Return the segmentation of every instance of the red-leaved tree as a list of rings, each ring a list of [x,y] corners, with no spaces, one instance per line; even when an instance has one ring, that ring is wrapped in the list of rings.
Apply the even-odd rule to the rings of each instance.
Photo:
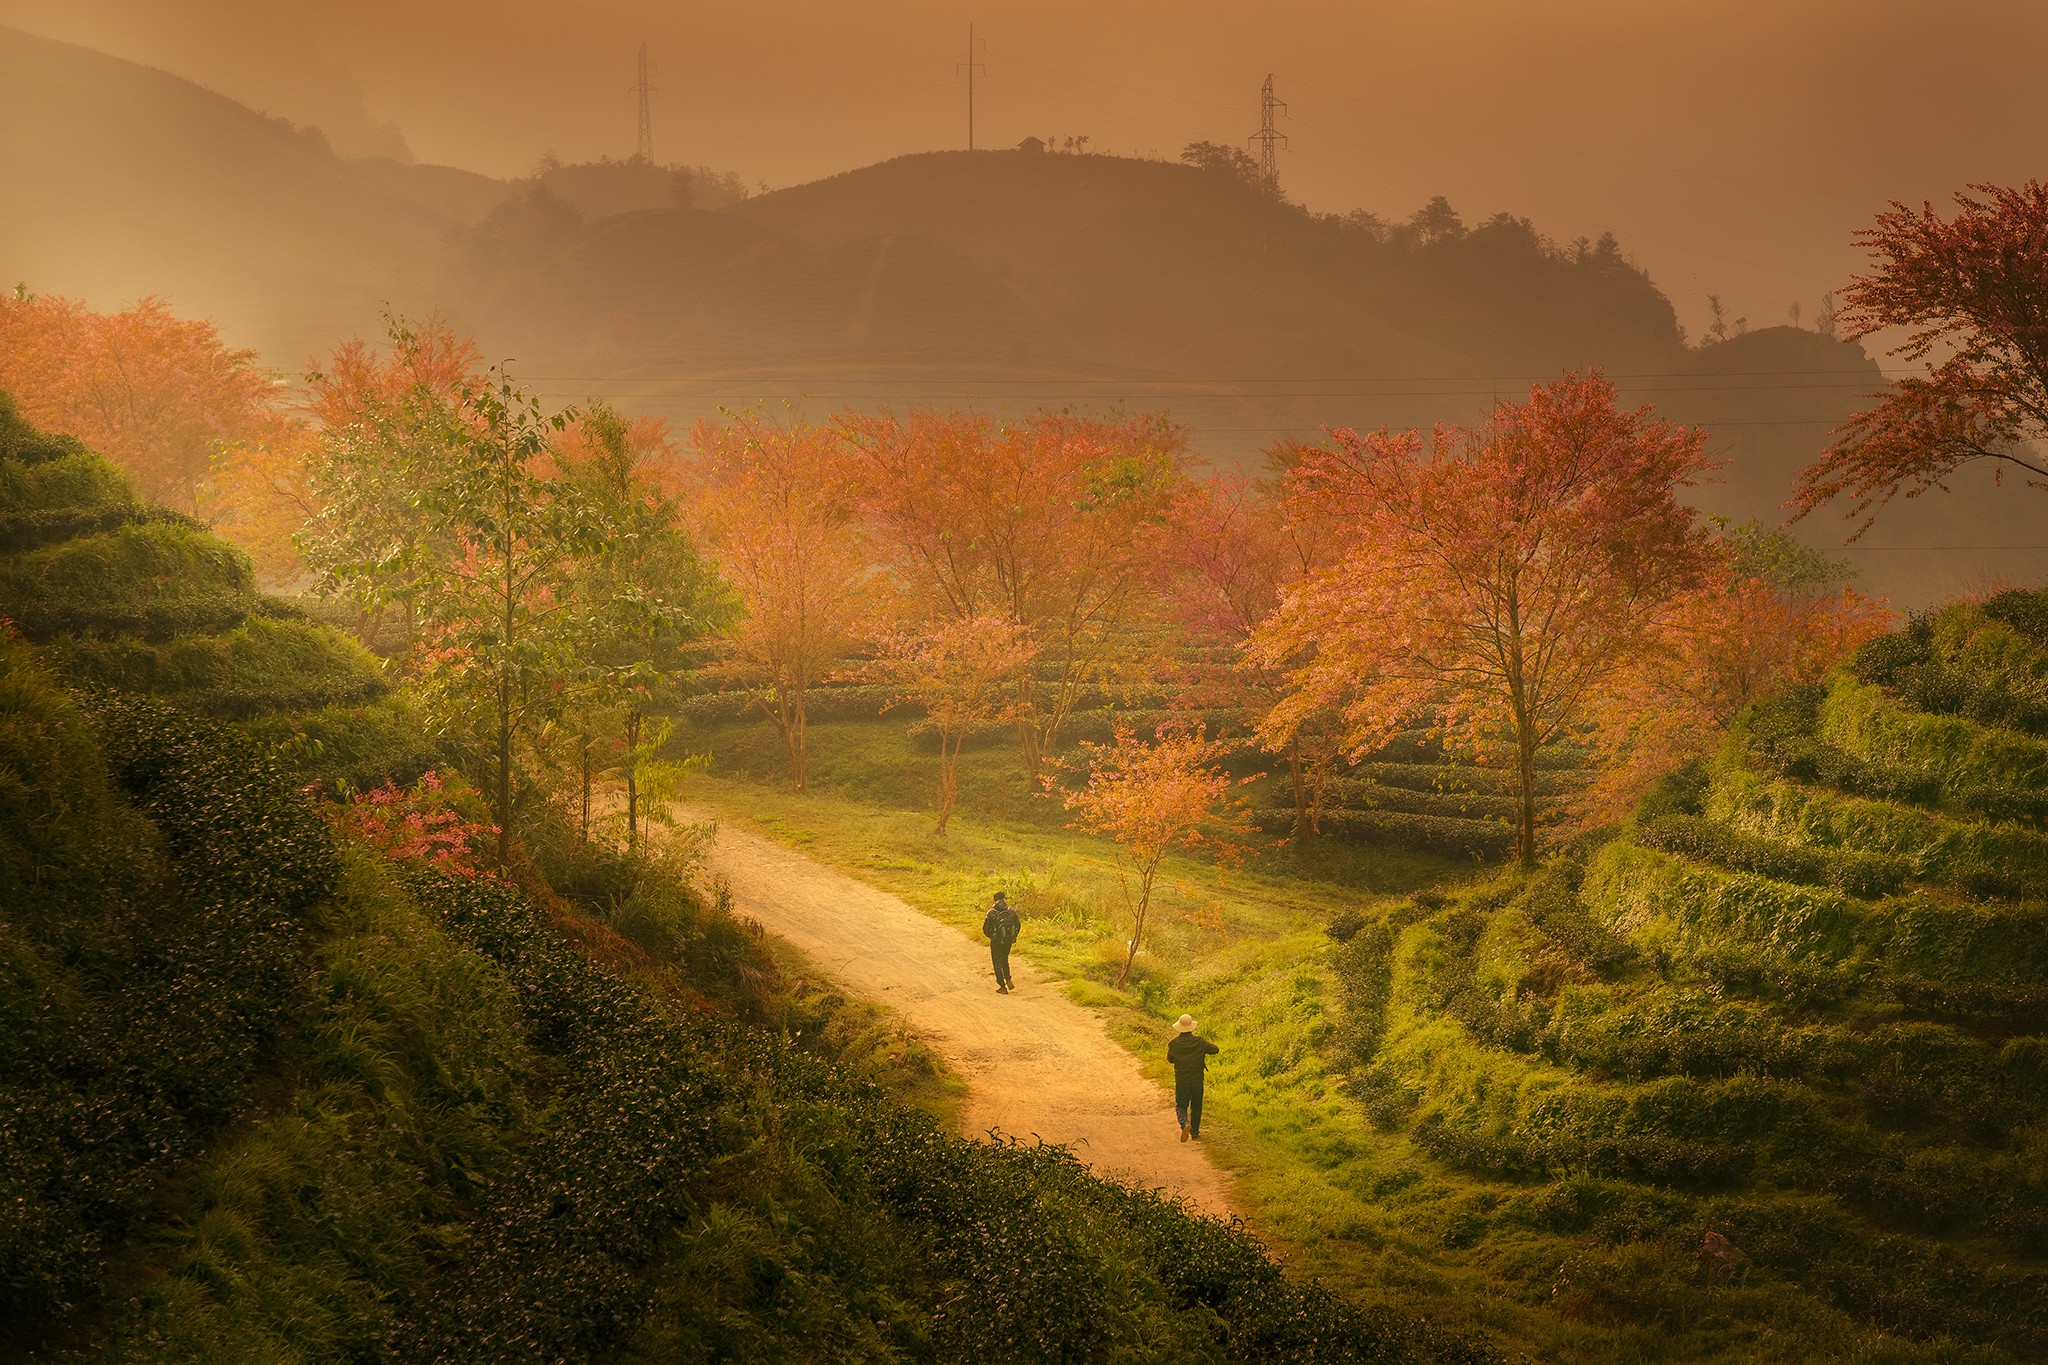
[[[73,435],[123,469],[146,498],[189,513],[199,510],[199,493],[218,454],[239,444],[261,442],[279,409],[279,388],[257,364],[255,352],[228,345],[213,322],[178,317],[163,299],[148,298],[121,312],[102,314],[66,297],[22,295],[0,300],[0,388],[12,393],[23,416],[41,427]]]
[[[691,432],[696,461],[698,525],[720,572],[739,600],[742,614],[726,633],[725,671],[760,688],[761,705],[783,734],[795,791],[807,788],[809,692],[842,665],[867,635],[880,612],[875,581],[835,442],[829,433],[805,423],[780,424],[746,412],[724,425],[701,420]]]
[[[921,706],[925,716],[917,728],[933,731],[941,748],[936,833],[943,835],[958,798],[958,758],[963,741],[974,732],[1013,719],[1016,703],[1006,686],[1033,656],[1029,632],[1003,617],[985,615],[943,622],[922,631],[908,631],[885,637],[872,671],[895,687],[898,700]]]
[[[1661,649],[1642,652],[1602,690],[1594,736],[1604,757],[1599,775],[1578,801],[1582,816],[1594,823],[1623,817],[1653,780],[1688,760],[1704,757],[1719,745],[1731,720],[1752,701],[1784,687],[1817,680],[1860,645],[1894,627],[1894,613],[1886,602],[1860,594],[1850,583],[1854,572],[1828,555],[1800,544],[1786,532],[1749,522],[1734,527],[1715,517],[1716,565],[1703,585],[1674,603]]]
[[[977,414],[918,411],[903,417],[843,415],[838,422],[850,471],[849,488],[875,532],[878,551],[925,615],[960,619],[996,614],[1028,630],[1038,650],[1036,673],[1015,679],[1018,730],[1028,772],[1035,774],[1052,751],[1083,690],[1113,672],[1132,638],[1133,615],[1144,602],[1146,529],[1164,517],[1188,459],[1184,432],[1159,415],[1096,417],[1046,412],[1008,423]]]
[[[1708,468],[1702,433],[1619,407],[1613,387],[1596,371],[1534,388],[1525,402],[1502,402],[1485,425],[1470,431],[1441,428],[1427,441],[1414,433],[1336,431],[1328,448],[1304,455],[1289,481],[1289,497],[1309,512],[1347,525],[1343,556],[1297,585],[1253,641],[1253,656],[1288,673],[1287,693],[1264,726],[1270,741],[1283,743],[1317,707],[1339,706],[1354,754],[1375,749],[1416,714],[1433,712],[1452,743],[1511,764],[1518,809],[1517,850],[1529,862],[1536,850],[1536,759],[1543,748],[1586,727],[1602,692],[1636,657],[1660,647],[1675,604],[1706,581],[1715,560],[1707,531],[1675,495]]]
[[[1140,741],[1128,725],[1118,724],[1108,745],[1083,743],[1089,773],[1084,787],[1064,794],[1065,806],[1076,814],[1075,828],[1115,840],[1139,886],[1132,907],[1132,932],[1116,983],[1123,987],[1142,943],[1157,875],[1166,856],[1177,849],[1207,848],[1226,861],[1238,855],[1238,845],[1228,836],[1242,830],[1242,811],[1229,799],[1234,780],[1216,766],[1225,749],[1200,731],[1162,734],[1153,744]]]
[[[1955,196],[1959,212],[1945,220],[1930,202],[1917,209],[1896,202],[1859,236],[1876,265],[1844,291],[1841,320],[1853,340],[1890,327],[1906,329],[1906,340],[1890,353],[1916,363],[1932,360],[1925,374],[1897,379],[1875,407],[1858,414],[1837,431],[1826,455],[1802,472],[1793,503],[1802,517],[1840,497],[1849,499],[1848,516],[1862,518],[1859,535],[1871,525],[1873,510],[1901,494],[1910,498],[1937,487],[1962,466],[1981,461],[2021,471],[2036,487],[2048,487],[2048,464],[2030,444],[2048,436],[2048,187],[2032,180],[2017,188],[1978,184]]]
[[[1171,513],[1157,531],[1151,552],[1155,581],[1177,635],[1177,666],[1172,670],[1180,706],[1194,712],[1238,712],[1255,722],[1269,713],[1284,691],[1285,671],[1246,656],[1245,648],[1261,624],[1278,608],[1283,595],[1335,548],[1329,529],[1304,517],[1290,518],[1273,490],[1238,474],[1224,474],[1188,483],[1176,497]],[[1343,758],[1333,711],[1326,709],[1292,726],[1283,745],[1295,809],[1294,838],[1305,842],[1315,835],[1326,791]],[[1290,447],[1274,451],[1273,464],[1284,473],[1298,453]]]

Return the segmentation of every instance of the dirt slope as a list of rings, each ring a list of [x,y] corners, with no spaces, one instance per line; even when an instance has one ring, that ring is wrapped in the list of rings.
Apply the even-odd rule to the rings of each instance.
[[[1135,1060],[1107,1037],[1098,1020],[1020,958],[1013,960],[1016,992],[997,995],[985,945],[927,917],[899,898],[866,885],[760,836],[722,824],[710,860],[712,874],[728,880],[736,908],[798,947],[845,989],[895,1009],[971,1087],[961,1115],[963,1131],[978,1136],[990,1130],[1067,1145],[1103,1173],[1187,1196],[1203,1210],[1220,1215],[1233,1211],[1227,1184],[1198,1143],[1180,1144],[1170,1094],[1143,1076]],[[690,820],[710,820],[710,812],[690,811]]]

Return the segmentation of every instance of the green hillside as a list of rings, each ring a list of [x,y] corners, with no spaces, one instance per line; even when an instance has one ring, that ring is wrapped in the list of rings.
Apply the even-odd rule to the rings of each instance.
[[[74,443],[27,430],[0,399],[0,615],[20,624],[0,634],[0,1278],[0,1358],[152,1361],[1183,1360],[1480,1361],[1484,1350],[1289,1278],[1243,1230],[1095,1177],[1057,1148],[967,1143],[906,1100],[932,1068],[875,1016],[782,977],[765,943],[658,864],[627,864],[556,831],[535,837],[513,881],[461,874],[383,847],[305,791],[309,778],[371,785],[423,762],[422,740],[363,653],[250,588],[246,561],[193,525],[137,504],[117,474]]]
[[[2048,1352],[2048,800],[2048,593],[2007,593],[1978,606],[1953,606],[1867,648],[1825,684],[1759,706],[1712,764],[1668,778],[1623,834],[1581,857],[1560,857],[1535,879],[1506,878],[1455,898],[1423,896],[1333,926],[1350,1086],[1388,1147],[1339,1182],[1377,1191],[1388,1216],[1443,1225],[1446,1259],[1515,1285],[1515,1295],[1640,1342],[1667,1340],[1658,1358],[2033,1360]]]

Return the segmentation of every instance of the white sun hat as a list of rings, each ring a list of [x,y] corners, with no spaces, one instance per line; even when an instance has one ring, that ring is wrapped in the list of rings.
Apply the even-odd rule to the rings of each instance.
[[[1190,1033],[1196,1030],[1196,1021],[1191,1015],[1184,1013],[1176,1022],[1176,1030],[1183,1033]]]

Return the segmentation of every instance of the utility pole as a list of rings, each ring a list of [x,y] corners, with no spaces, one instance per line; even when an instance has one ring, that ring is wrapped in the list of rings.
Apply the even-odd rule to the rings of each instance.
[[[1261,104],[1262,125],[1260,131],[1247,141],[1259,143],[1261,177],[1269,191],[1278,194],[1278,172],[1277,149],[1288,142],[1287,136],[1278,132],[1275,126],[1275,113],[1285,113],[1287,106],[1274,97],[1274,76],[1269,72],[1262,87]]]
[[[967,60],[962,64],[967,76],[967,144],[970,151],[975,150],[974,127],[974,79],[977,69],[985,70],[985,66],[975,60],[976,49],[986,44],[974,37],[974,25],[970,21],[967,48]]]
[[[650,80],[654,68],[649,62],[647,45],[643,43],[639,49],[638,64],[638,82],[628,91],[638,96],[638,121],[637,160],[652,163],[651,98],[656,91]]]

